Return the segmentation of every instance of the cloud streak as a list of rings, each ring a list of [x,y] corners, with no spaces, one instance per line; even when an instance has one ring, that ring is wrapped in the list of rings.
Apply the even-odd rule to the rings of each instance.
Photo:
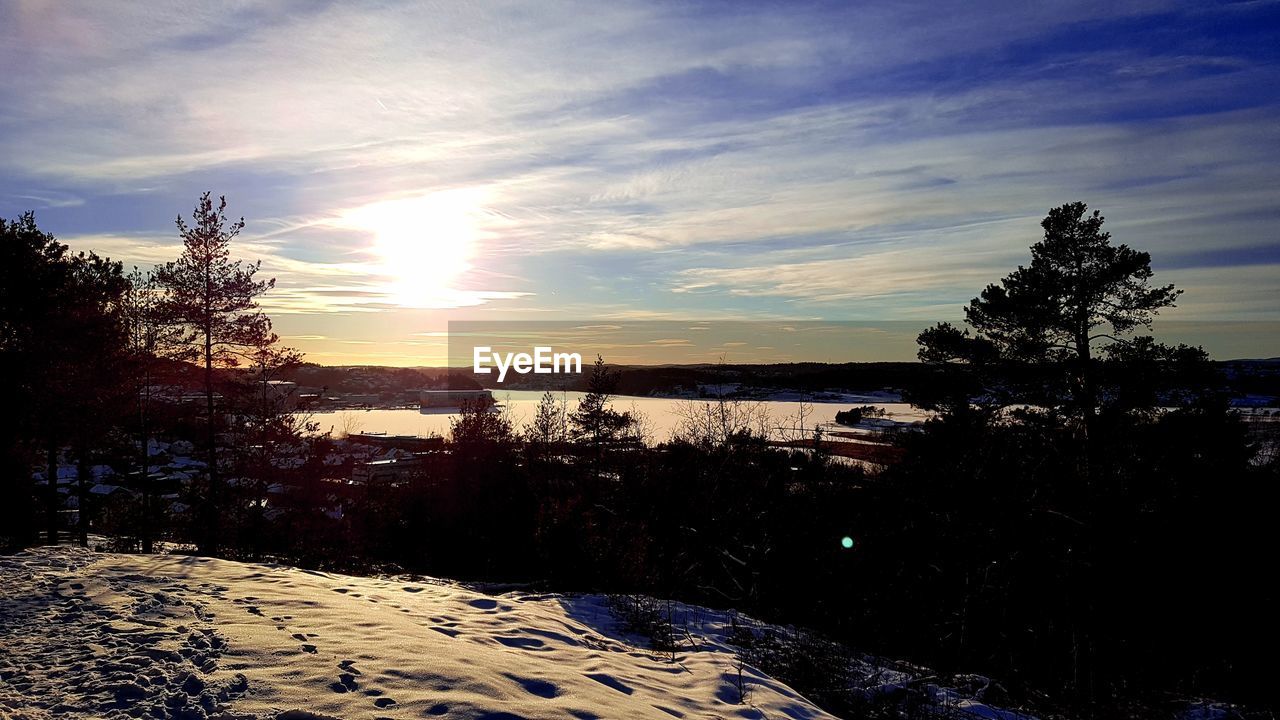
[[[1280,54],[1273,41],[1280,14],[1271,4],[1214,5],[1145,1],[1029,7],[1027,3],[896,3],[868,8],[819,3],[752,4],[550,3],[385,4],[243,3],[228,9],[17,2],[0,9],[0,62],[15,70],[0,78],[0,216],[36,208],[42,223],[73,244],[145,265],[176,256],[172,217],[210,186],[250,220],[240,252],[279,280],[266,305],[281,326],[333,356],[364,357],[338,345],[340,333],[304,328],[318,315],[401,318],[411,268],[388,268],[370,231],[341,222],[359,207],[430,195],[483,198],[467,210],[476,234],[465,273],[417,294],[421,307],[483,314],[645,317],[925,318],[957,315],[959,304],[1024,259],[1048,207],[1081,198],[1104,210],[1117,239],[1147,250],[1188,291],[1178,312],[1194,317],[1280,318],[1274,249],[1280,157]],[[413,332],[440,330],[424,319],[374,338],[393,344]],[[1231,276],[1248,278],[1248,292],[1232,286]],[[423,216],[424,234],[441,219]]]

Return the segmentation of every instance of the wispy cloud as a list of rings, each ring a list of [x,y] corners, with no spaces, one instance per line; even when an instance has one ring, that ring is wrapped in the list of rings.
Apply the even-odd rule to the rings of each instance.
[[[1278,216],[1273,190],[1280,182],[1280,56],[1272,37],[1280,12],[1266,4],[1201,5],[1140,0],[1073,4],[945,3],[731,5],[574,2],[427,4],[243,3],[228,7],[17,2],[0,9],[0,96],[0,215],[36,208],[42,223],[73,244],[144,265],[177,255],[171,219],[207,187],[224,192],[250,223],[238,252],[278,279],[266,307],[295,335],[341,338],[337,332],[306,330],[320,313],[378,319],[379,339],[397,342],[390,320],[408,305],[485,315],[630,318],[955,316],[960,303],[1023,260],[1047,207],[1081,198],[1104,210],[1117,239],[1152,252],[1157,267],[1188,288],[1179,312],[1200,316],[1280,317],[1271,269]],[[378,250],[377,230],[343,222],[361,208],[421,197],[468,197],[472,245],[448,281],[435,278],[441,256],[422,253],[396,264]],[[424,236],[448,219],[433,211],[420,213]],[[334,358],[344,352],[333,340],[313,340]],[[1253,295],[1229,281],[1248,277]]]

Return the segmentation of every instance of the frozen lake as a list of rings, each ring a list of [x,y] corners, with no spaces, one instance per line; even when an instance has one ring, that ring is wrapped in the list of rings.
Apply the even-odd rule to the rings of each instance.
[[[416,409],[355,409],[311,414],[311,419],[318,423],[321,431],[332,431],[335,436],[351,433],[385,433],[393,435],[447,436],[454,413],[422,413]],[[927,414],[904,403],[874,403],[855,398],[840,402],[754,401],[765,409],[772,429],[793,432],[802,427],[811,431],[815,426],[832,424],[837,412],[859,405],[872,404],[887,411],[887,419],[903,422],[926,419]],[[613,396],[611,405],[617,411],[636,411],[644,416],[654,439],[660,441],[666,440],[693,403],[707,403],[701,400],[622,396]],[[540,391],[494,391],[494,397],[508,412],[516,426],[520,427],[531,421],[542,395]],[[579,392],[556,393],[557,399],[564,398],[571,413],[583,395]]]

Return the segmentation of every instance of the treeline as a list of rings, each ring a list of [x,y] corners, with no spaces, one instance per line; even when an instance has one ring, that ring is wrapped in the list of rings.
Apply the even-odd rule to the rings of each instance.
[[[427,388],[446,388],[450,383],[443,368],[417,368],[366,366],[325,366],[304,362],[291,372],[291,378],[300,385],[324,390],[331,393],[409,392]]]

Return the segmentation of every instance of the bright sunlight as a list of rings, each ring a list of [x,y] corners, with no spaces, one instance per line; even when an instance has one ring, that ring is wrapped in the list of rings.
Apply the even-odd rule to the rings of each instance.
[[[479,192],[468,190],[454,190],[413,198],[385,201],[356,208],[344,215],[343,225],[374,233],[373,249],[378,256],[380,273],[389,279],[388,294],[397,304],[410,307],[436,307],[453,304],[447,299],[456,295],[454,284],[470,268],[481,233],[476,221],[480,213]]]

